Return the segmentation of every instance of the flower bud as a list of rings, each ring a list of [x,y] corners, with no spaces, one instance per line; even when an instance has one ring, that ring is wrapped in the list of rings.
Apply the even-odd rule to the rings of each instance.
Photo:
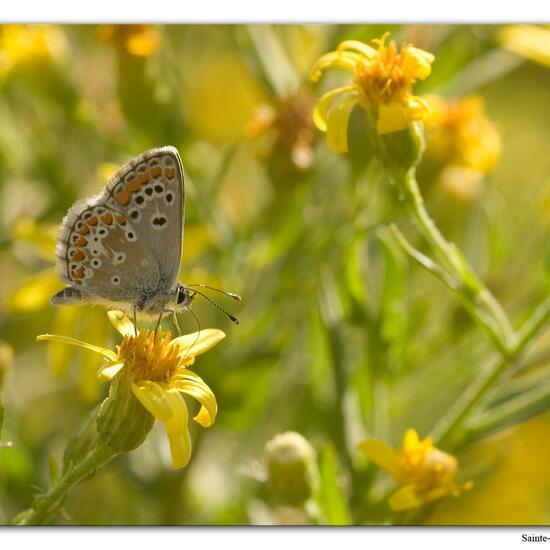
[[[311,497],[317,484],[318,475],[315,451],[308,441],[299,433],[289,431],[277,435],[265,445],[265,451],[270,485],[274,493],[284,501],[297,506]]]
[[[113,378],[110,388],[109,395],[102,404],[97,417],[98,445],[104,446],[115,455],[131,451],[139,447],[144,441],[152,427],[155,419],[143,406],[133,394],[129,369],[123,369]]]
[[[424,125],[420,122],[412,122],[403,130],[390,133],[377,135],[378,153],[378,158],[390,174],[395,175],[406,173],[420,162],[425,148]]]

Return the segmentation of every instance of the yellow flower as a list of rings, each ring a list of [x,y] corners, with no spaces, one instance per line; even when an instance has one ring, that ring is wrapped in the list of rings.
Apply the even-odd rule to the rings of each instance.
[[[123,340],[115,351],[67,337],[47,334],[36,337],[38,341],[50,340],[79,346],[103,355],[107,362],[98,370],[98,377],[103,380],[111,381],[118,376],[128,376],[133,394],[150,414],[164,423],[170,446],[173,468],[181,468],[187,465],[191,456],[191,442],[188,427],[188,410],[182,394],[186,394],[196,399],[201,405],[200,412],[193,418],[197,423],[206,428],[213,424],[217,413],[217,405],[215,397],[211,390],[199,376],[187,368],[195,362],[195,357],[210,349],[226,336],[222,331],[215,329],[204,329],[198,332],[171,339],[169,334],[160,332],[155,333],[147,329],[142,330],[136,335],[135,328],[129,319],[119,312],[111,310],[108,315],[112,323],[123,336]]]
[[[423,98],[413,95],[411,89],[414,83],[429,76],[434,55],[408,44],[403,46],[399,52],[394,41],[386,45],[387,32],[381,39],[372,40],[375,47],[356,41],[344,41],[338,46],[337,51],[323,55],[312,68],[311,79],[317,82],[326,68],[339,67],[354,73],[351,84],[330,91],[321,97],[314,111],[314,122],[318,129],[327,134],[327,140],[331,148],[338,153],[347,152],[347,126],[352,109],[357,103],[368,112],[376,123],[378,134],[385,134],[405,129],[410,122],[424,120],[430,113],[429,104]]]
[[[490,171],[495,165],[500,155],[501,149],[501,142],[499,134],[493,123],[486,117],[483,99],[479,96],[473,96],[450,102],[446,102],[440,97],[433,96],[428,98],[433,113],[426,121],[426,135],[427,143],[426,154],[431,156],[444,163],[472,169],[484,174]]]
[[[157,51],[160,44],[160,37],[156,30],[150,25],[140,24],[128,25],[100,25],[98,31],[98,35],[101,40],[112,43],[122,50],[136,57],[148,57]]]
[[[18,64],[34,60],[42,60],[57,56],[64,51],[66,47],[65,38],[61,30],[55,26],[49,25],[25,25],[14,24],[10,25],[3,25],[0,29],[0,72],[6,72]]]
[[[511,25],[503,28],[499,35],[499,40],[506,49],[546,66],[550,66],[550,32],[549,27],[543,27],[532,25]]]
[[[473,483],[469,482],[460,486],[455,483],[457,472],[457,461],[455,457],[434,447],[430,438],[420,440],[417,433],[414,429],[408,429],[405,434],[400,452],[380,441],[370,439],[361,443],[359,447],[373,462],[387,470],[395,481],[400,487],[391,497],[389,501],[390,507],[395,511],[405,511],[418,508],[448,495],[457,496],[463,491],[471,488]]]

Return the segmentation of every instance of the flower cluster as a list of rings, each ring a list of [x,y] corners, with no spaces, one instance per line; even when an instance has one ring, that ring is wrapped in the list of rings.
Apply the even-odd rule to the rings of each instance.
[[[501,147],[500,137],[494,125],[486,116],[483,99],[479,96],[472,96],[459,100],[447,102],[440,97],[432,96],[428,100],[433,112],[426,122],[427,153],[449,164],[470,168],[481,173],[487,173],[494,167],[500,155]]]
[[[301,90],[300,92],[284,97],[279,98],[273,105],[263,104],[257,108],[247,128],[248,134],[254,138],[263,138],[264,148],[258,153],[261,158],[278,157],[291,168],[297,171],[304,171],[311,167],[313,160],[313,146],[315,135],[313,124],[311,118],[311,111],[314,101],[309,91]]]
[[[380,39],[373,40],[373,46],[352,40],[342,42],[334,52],[327,53],[320,58],[312,69],[311,77],[313,81],[318,81],[325,70],[334,67],[343,68],[353,73],[351,84],[329,91],[321,97],[314,112],[314,121],[318,129],[326,133],[328,143],[335,152],[342,153],[347,151],[347,128],[349,117],[354,106],[358,103],[371,117],[379,134],[385,134],[403,130],[412,122],[426,119],[430,112],[429,103],[424,99],[412,94],[412,85],[418,80],[423,80],[430,74],[433,55],[409,44],[405,45],[399,51],[394,41],[386,44],[387,33]]]
[[[415,430],[410,429],[405,432],[401,450],[397,450],[380,441],[371,439],[363,442],[359,445],[359,449],[378,465],[387,470],[394,480],[400,487],[391,497],[389,501],[390,507],[395,511],[405,511],[418,508],[448,495],[457,496],[463,491],[470,489],[473,485],[471,481],[461,485],[456,484],[457,468],[457,461],[455,457],[434,447],[431,438],[420,440]]]

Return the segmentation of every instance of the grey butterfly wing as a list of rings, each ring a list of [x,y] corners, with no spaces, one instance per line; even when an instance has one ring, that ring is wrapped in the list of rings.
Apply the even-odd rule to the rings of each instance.
[[[104,204],[100,196],[80,201],[71,207],[61,226],[56,249],[56,267],[59,274],[69,287],[51,299],[53,303],[85,302],[102,303],[120,306],[122,304],[136,304],[143,295],[158,287],[159,273],[155,258],[145,243],[139,240],[134,226],[123,213]]]
[[[159,273],[159,292],[167,292],[175,287],[179,273],[182,251],[184,215],[184,173],[179,153],[174,147],[167,146],[146,151],[121,168],[104,190],[102,200],[108,205],[124,214],[135,229],[139,241],[145,244],[156,260]]]

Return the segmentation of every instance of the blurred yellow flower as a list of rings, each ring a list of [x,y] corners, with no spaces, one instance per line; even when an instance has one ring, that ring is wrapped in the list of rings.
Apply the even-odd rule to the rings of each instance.
[[[193,419],[203,427],[210,427],[214,422],[217,412],[217,405],[215,397],[211,390],[202,379],[187,368],[195,362],[195,357],[207,351],[223,339],[225,335],[222,331],[215,329],[204,329],[198,332],[171,339],[169,333],[155,332],[145,329],[138,332],[130,320],[119,312],[111,310],[108,315],[112,323],[123,336],[121,344],[114,351],[68,337],[48,334],[36,337],[38,341],[48,340],[75,345],[103,355],[107,362],[98,370],[98,378],[110,381],[119,375],[130,377],[132,391],[134,395],[150,414],[164,423],[170,446],[173,468],[181,468],[187,465],[191,456],[191,442],[188,427],[188,411],[182,394],[186,394],[196,399],[201,405],[200,411]]]
[[[412,85],[418,80],[422,80],[429,76],[434,58],[432,54],[407,44],[398,52],[396,44],[392,41],[386,46],[387,33],[380,38],[372,41],[375,47],[353,40],[341,42],[336,51],[323,55],[313,67],[311,77],[312,81],[318,81],[325,70],[332,67],[339,67],[352,72],[353,76],[351,84],[330,91],[321,97],[314,111],[314,122],[319,130],[326,133],[329,146],[337,153],[347,152],[347,126],[352,109],[357,103],[368,112],[375,122],[378,133],[383,134],[404,130],[410,122],[424,120],[430,113],[429,105],[425,99],[412,95]]]
[[[532,25],[510,25],[504,27],[499,34],[499,40],[506,49],[546,66],[550,66],[550,31],[548,27],[543,27]]]
[[[427,145],[426,153],[444,163],[472,169],[484,174],[492,170],[500,157],[501,149],[501,142],[499,134],[495,126],[486,116],[483,99],[479,96],[472,96],[459,100],[448,102],[438,96],[430,96],[428,100],[433,114],[425,121]]]
[[[2,25],[0,29],[0,71],[6,72],[18,64],[33,60],[39,60],[44,58],[53,57],[62,52],[66,45],[63,33],[59,28],[51,25]]]
[[[380,441],[372,439],[364,441],[359,445],[359,449],[378,465],[387,470],[394,480],[401,487],[390,497],[389,504],[393,511],[405,511],[418,508],[448,495],[457,496],[463,491],[470,489],[473,485],[472,481],[458,486],[455,481],[457,473],[457,461],[455,457],[434,447],[430,438],[420,440],[417,433],[414,429],[408,429],[405,434],[401,450],[397,450]]]
[[[298,93],[277,99],[273,105],[261,104],[256,110],[253,117],[247,127],[247,132],[250,137],[263,140],[264,148],[258,152],[259,158],[275,157],[296,170],[307,170],[313,163],[313,146],[315,135],[311,114],[314,104],[314,100],[310,93],[302,89]]]
[[[140,24],[128,25],[100,25],[98,29],[98,37],[103,41],[112,43],[121,50],[138,57],[148,57],[155,53],[159,47],[160,43],[160,37],[157,31],[150,25]]]

